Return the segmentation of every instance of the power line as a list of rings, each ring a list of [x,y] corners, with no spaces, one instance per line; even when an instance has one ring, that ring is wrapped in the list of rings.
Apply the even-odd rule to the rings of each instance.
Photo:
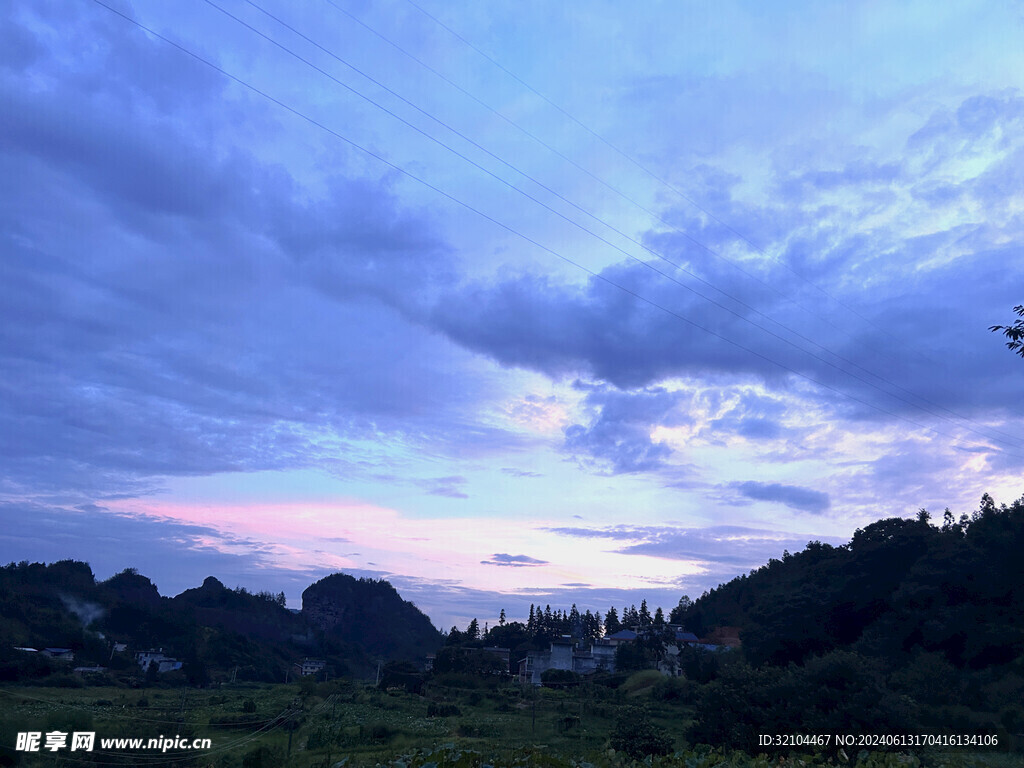
[[[730,225],[700,205],[668,181],[649,169],[624,150],[620,148],[545,95],[537,90],[499,62],[454,30],[413,0],[406,0],[406,2],[522,86],[528,90],[652,179],[656,181],[675,194],[724,227],[758,253],[777,262],[792,274],[859,318],[897,342],[902,344],[902,340],[898,339],[877,323],[792,268],[787,263],[768,253]],[[914,350],[919,357],[924,358]]]
[[[729,338],[686,317],[579,263],[434,185],[417,175],[352,140],[316,119],[289,105],[189,49],[100,0],[92,1],[158,39],[216,71],[233,82],[273,103],[293,115],[320,129],[447,199],[522,240],[588,274],[593,278],[616,288],[653,308],[663,312],[736,348],[824,389],[883,414],[910,424],[922,430],[953,440],[961,439],[935,428],[924,425],[843,391]]]
[[[745,269],[738,263],[679,228],[620,189],[587,169],[520,124],[458,84],[363,21],[331,0],[324,0],[332,7],[416,63],[538,144],[559,158],[663,225],[685,238],[699,248],[722,261],[808,314],[839,330],[839,326],[793,298],[780,291],[769,283]]]
[[[748,324],[824,364],[896,400],[930,415],[948,421],[952,420],[926,407],[895,394],[860,376],[845,369],[765,327],[629,252],[538,199],[372,99],[255,27],[231,13],[212,0],[204,0],[207,4],[276,47],[387,114],[436,144],[548,211],[650,270]],[[658,258],[747,309],[824,352],[913,397],[918,395],[835,352],[769,316],[742,300],[721,289],[569,200],[522,170],[486,149],[472,139],[407,99],[269,12],[251,0],[244,1],[251,6],[337,61],[389,93],[418,112],[539,186],[551,194]],[[994,438],[967,425],[966,430],[989,440]]]
[[[541,146],[631,204],[711,255],[723,261],[793,305],[838,330],[843,330],[829,319],[818,314],[727,257],[666,220],[627,194],[577,163],[569,157],[500,111],[458,84],[332,0],[324,0],[332,7],[467,97],[504,121]],[[498,62],[421,7],[408,0],[421,12],[473,50],[601,140],[607,144],[606,140],[549,99],[535,90]],[[782,261],[768,254],[737,231],[628,156],[630,161],[713,219],[723,225],[758,252],[778,262],[792,273],[845,307],[842,302],[821,289],[808,279],[797,273]],[[970,424],[978,423],[973,419],[899,385],[834,352],[828,351],[838,358],[939,410]],[[900,341],[885,329],[850,307],[846,308],[896,341]],[[1020,440],[1015,436],[986,425],[987,431],[1014,440]],[[928,359],[916,350],[912,350],[917,358],[934,364],[934,360]],[[797,334],[824,350],[821,345]],[[616,151],[626,156],[621,150],[609,144]],[[758,312],[773,322],[777,321]]]

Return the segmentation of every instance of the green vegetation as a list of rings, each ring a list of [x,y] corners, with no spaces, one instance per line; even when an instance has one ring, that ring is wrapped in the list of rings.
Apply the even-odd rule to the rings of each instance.
[[[288,685],[249,684],[220,687],[216,690],[88,688],[71,689],[7,688],[0,695],[4,704],[0,718],[0,765],[49,766],[62,764],[60,756],[10,751],[18,730],[95,730],[98,737],[154,737],[168,735],[212,738],[212,748],[195,753],[169,751],[167,764],[184,766],[318,768],[386,765],[394,768],[472,766],[507,766],[547,768],[625,768],[633,764],[671,768],[753,768],[845,765],[863,768],[1008,768],[1020,765],[1020,755],[994,749],[955,753],[924,749],[908,753],[850,750],[845,759],[837,750],[803,750],[767,756],[699,745],[689,737],[699,709],[693,698],[660,698],[659,681],[647,686],[648,672],[632,676],[629,691],[585,682],[570,689],[534,688],[496,682],[482,688],[461,688],[427,682],[422,696],[345,680],[317,683],[307,679]],[[106,754],[75,753],[75,764],[135,765],[144,763],[139,752],[108,750]]]
[[[334,574],[310,586],[304,593],[304,610],[299,614],[284,607],[284,594],[227,587],[213,577],[173,598],[162,597],[149,579],[130,568],[101,583],[96,581],[88,564],[69,560],[47,565],[23,562],[0,568],[0,684],[36,682],[63,687],[91,684],[208,685],[227,681],[284,682],[295,674],[294,662],[309,655],[325,660],[325,676],[349,675],[367,677],[375,672],[376,658],[421,659],[441,645],[441,637],[424,614],[402,599],[388,582]],[[106,671],[86,677],[68,675],[70,665],[14,649],[18,647],[71,649],[75,666],[100,666]],[[134,656],[135,651],[159,648],[183,664],[179,671],[142,670]],[[127,651],[116,651],[112,641],[128,644]]]

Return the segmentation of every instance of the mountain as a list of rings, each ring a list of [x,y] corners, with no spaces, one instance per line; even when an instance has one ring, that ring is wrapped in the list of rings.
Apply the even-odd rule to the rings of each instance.
[[[353,645],[364,649],[372,655],[387,658],[412,658],[412,654],[424,648],[435,650],[442,645],[442,637],[429,620],[413,603],[403,600],[393,586],[385,580],[360,579],[341,573],[335,573],[313,584],[304,591],[302,613],[312,625],[323,632],[325,637],[345,645]]]
[[[228,588],[214,577],[174,597],[161,596],[155,584],[132,568],[98,583],[87,563],[67,560],[49,564],[22,562],[0,568],[0,681],[11,681],[67,671],[38,654],[32,663],[19,647],[72,649],[76,665],[97,665],[109,668],[111,676],[140,676],[133,652],[161,647],[165,654],[184,662],[183,671],[171,673],[197,685],[230,675],[241,680],[282,681],[290,676],[294,663],[307,655],[325,658],[328,674],[371,675],[378,659],[420,662],[440,645],[441,636],[425,616],[385,581],[358,579],[339,573],[319,581],[304,592],[304,611],[287,610],[283,595]],[[114,641],[129,645],[127,653],[112,650]]]

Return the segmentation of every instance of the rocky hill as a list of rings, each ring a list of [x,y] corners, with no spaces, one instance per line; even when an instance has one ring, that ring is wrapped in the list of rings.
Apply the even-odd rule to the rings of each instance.
[[[379,659],[420,663],[441,644],[441,636],[423,613],[404,600],[387,581],[358,579],[338,572],[306,589],[302,613],[286,609],[284,595],[228,588],[214,577],[172,598],[160,595],[155,584],[132,568],[98,583],[87,563],[67,560],[50,564],[20,562],[0,568],[0,681],[12,681],[69,671],[43,660],[29,665],[28,654],[16,648],[70,648],[76,665],[106,667],[113,676],[139,675],[133,652],[162,647],[167,655],[185,662],[182,671],[172,673],[190,683],[202,685],[229,675],[241,680],[283,681],[298,660],[311,655],[326,659],[328,675],[371,675]],[[115,652],[113,642],[128,644],[127,652]]]
[[[422,612],[411,602],[403,600],[393,586],[385,580],[359,579],[337,572],[313,584],[304,591],[302,613],[312,626],[323,632],[325,637],[345,645],[357,646],[376,656],[387,658],[410,658],[415,654],[436,650],[442,643],[441,635]]]

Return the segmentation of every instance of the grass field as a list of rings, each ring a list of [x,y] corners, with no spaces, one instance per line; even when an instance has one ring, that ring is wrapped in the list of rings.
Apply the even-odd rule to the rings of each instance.
[[[23,687],[0,690],[0,765],[67,765],[214,766],[246,768],[317,768],[389,765],[399,768],[472,768],[485,765],[547,768],[626,765],[633,761],[624,753],[610,750],[609,738],[617,722],[638,716],[637,706],[646,706],[651,722],[670,736],[677,754],[652,760],[649,764],[690,768],[779,766],[780,760],[692,749],[683,736],[694,713],[691,706],[679,699],[665,701],[657,688],[662,676],[642,671],[614,689],[588,683],[558,690],[506,685],[430,685],[419,695],[393,689],[384,691],[345,679],[320,684],[267,685],[245,684],[211,690],[182,689],[64,688]],[[984,753],[946,755],[933,752],[909,756],[895,753],[799,755],[780,764],[794,767],[807,765],[926,766],[1009,768],[1024,766],[1023,756],[991,750]],[[17,732],[95,731],[97,742],[94,751],[14,752]],[[210,749],[154,751],[122,748],[101,749],[100,738],[155,738],[162,737],[210,738]]]

